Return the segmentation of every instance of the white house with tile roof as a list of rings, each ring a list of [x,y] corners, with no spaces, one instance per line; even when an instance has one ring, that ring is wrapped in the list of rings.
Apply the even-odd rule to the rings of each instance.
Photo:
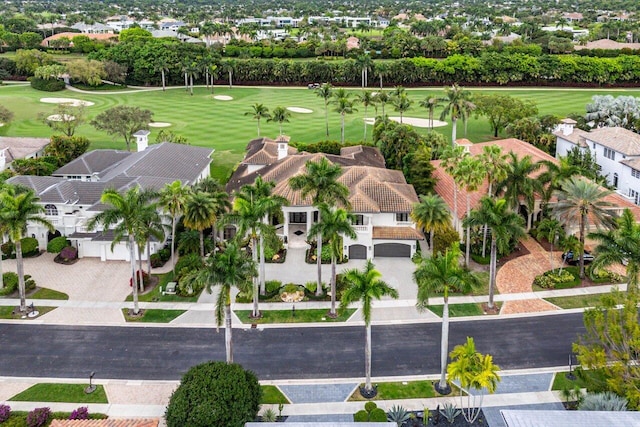
[[[259,175],[263,180],[275,182],[274,194],[282,196],[290,202],[283,209],[284,222],[276,227],[287,245],[305,247],[309,229],[317,219],[317,209],[313,206],[309,197],[302,199],[301,192],[292,190],[288,183],[291,177],[306,173],[305,165],[307,161],[316,162],[323,158],[342,167],[342,175],[337,179],[349,189],[348,199],[356,219],[354,226],[357,233],[357,239],[344,238],[344,253],[352,259],[370,259],[374,257],[411,257],[415,253],[417,242],[425,237],[416,228],[409,215],[418,198],[414,188],[407,183],[401,171],[386,169],[384,158],[377,148],[364,146],[344,147],[339,155],[319,153],[300,153],[288,144],[289,138],[282,136],[277,139],[262,138],[251,141],[247,147],[247,154],[227,184],[227,190],[231,193],[246,184],[252,184]]]
[[[589,151],[601,169],[602,175],[606,177],[608,184],[615,188],[619,194],[626,197],[634,203],[640,206],[640,135],[636,133],[621,127],[605,127],[594,129],[588,132],[574,128],[575,121],[565,118],[554,132],[557,139],[556,148],[556,157],[564,156],[577,146],[583,153]]]
[[[29,224],[27,231],[27,235],[37,238],[41,248],[45,248],[49,240],[60,235],[66,236],[78,250],[79,257],[99,257],[103,260],[129,260],[129,253],[125,242],[119,242],[112,248],[113,236],[111,231],[99,229],[94,231],[87,230],[86,225],[90,219],[106,207],[100,203],[102,192],[109,187],[122,192],[134,186],[156,190],[160,190],[165,184],[178,180],[191,186],[209,175],[212,149],[165,142],[159,144],[151,145],[137,152],[113,150],[96,150],[86,153],[54,172],[52,176],[15,176],[6,181],[12,184],[20,184],[31,188],[40,199],[40,203],[44,206],[46,218],[55,226],[53,234],[38,224]],[[151,254],[162,248],[164,242],[153,242],[151,250]],[[142,143],[140,148],[146,147]]]

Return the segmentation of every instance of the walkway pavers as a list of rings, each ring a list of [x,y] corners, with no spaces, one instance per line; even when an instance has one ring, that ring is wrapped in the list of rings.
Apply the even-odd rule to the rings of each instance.
[[[356,383],[345,383],[341,384],[320,384],[298,385],[282,385],[278,387],[289,399],[293,404],[308,403],[335,402],[345,402],[359,384]]]
[[[495,393],[500,394],[516,393],[535,392],[540,392],[549,391],[554,375],[553,373],[542,373],[540,374],[512,375],[502,375],[497,387]]]

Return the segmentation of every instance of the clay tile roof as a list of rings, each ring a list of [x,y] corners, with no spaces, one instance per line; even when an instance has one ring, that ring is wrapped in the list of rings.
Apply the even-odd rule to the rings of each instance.
[[[588,140],[593,141],[604,146],[626,155],[640,155],[640,134],[631,131],[621,127],[602,127],[604,128],[595,129],[588,133],[585,137]]]
[[[110,419],[96,420],[53,420],[50,426],[53,427],[158,427],[159,423],[159,419],[116,419],[108,418]]]
[[[640,43],[621,43],[613,40],[607,39],[602,39],[594,41],[588,42],[587,41],[586,45],[575,45],[574,50],[591,49],[616,50],[627,48],[628,49],[640,49]]]
[[[405,240],[423,240],[424,236],[417,230],[411,227],[402,227],[380,226],[373,226],[373,239]]]

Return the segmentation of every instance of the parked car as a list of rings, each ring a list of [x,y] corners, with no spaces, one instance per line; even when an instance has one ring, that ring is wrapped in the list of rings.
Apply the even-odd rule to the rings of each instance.
[[[562,260],[571,265],[575,265],[579,264],[579,257],[574,258],[574,254],[573,251],[569,251],[562,254]],[[583,255],[584,259],[584,263],[587,264],[591,263],[594,259],[594,257],[590,252],[585,250]]]

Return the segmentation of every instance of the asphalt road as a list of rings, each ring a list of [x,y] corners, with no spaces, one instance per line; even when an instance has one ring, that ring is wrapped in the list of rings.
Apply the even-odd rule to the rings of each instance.
[[[91,371],[96,371],[98,378],[142,380],[177,380],[190,366],[209,360],[224,360],[224,330],[216,333],[215,329],[139,327],[100,327],[0,324],[0,376],[78,378],[86,378]],[[261,330],[234,330],[234,361],[256,372],[261,379],[337,378],[362,376],[364,369],[364,327],[328,327],[272,328]],[[547,316],[452,322],[450,330],[450,347],[463,342],[468,335],[474,337],[478,351],[491,354],[502,370],[566,365],[573,341],[584,331],[581,313]],[[372,330],[374,376],[391,376],[435,374],[439,368],[440,323],[376,326]]]

